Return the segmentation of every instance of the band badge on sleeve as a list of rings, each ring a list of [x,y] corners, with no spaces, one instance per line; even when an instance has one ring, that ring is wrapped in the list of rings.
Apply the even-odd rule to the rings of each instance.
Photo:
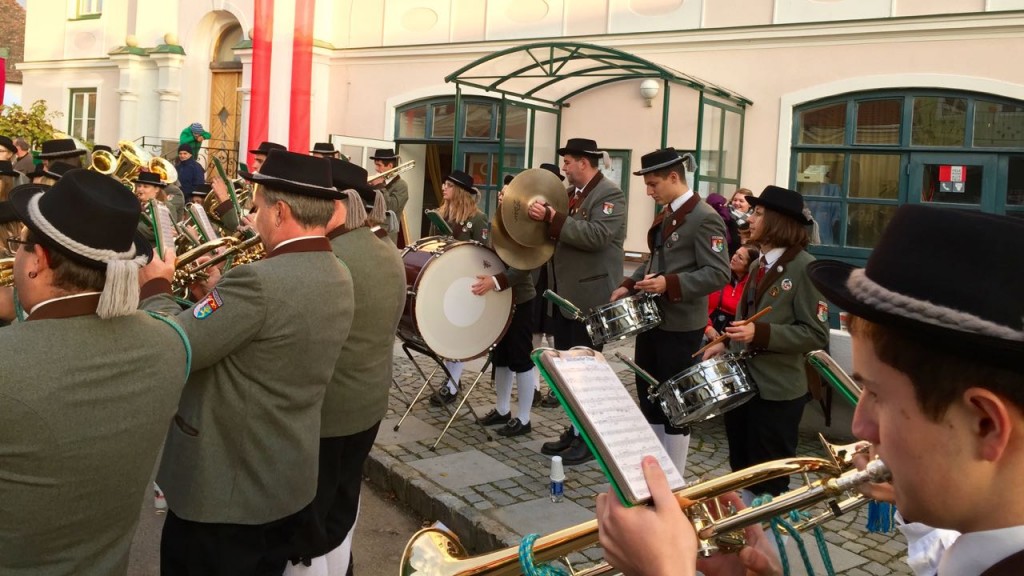
[[[606,202],[602,206],[602,210],[603,214],[607,215],[611,215],[614,210],[614,203]]]
[[[828,320],[828,306],[826,302],[822,301],[818,301],[817,306],[817,311],[816,315],[820,322],[825,322]]]
[[[214,289],[195,305],[193,314],[196,319],[203,319],[211,315],[223,305],[223,302],[218,293],[217,289]]]
[[[711,236],[710,240],[710,244],[713,251],[717,253],[721,253],[725,247],[725,242],[723,236]]]
[[[487,240],[489,235],[489,228],[485,228],[487,227],[481,229],[481,236],[483,240]]]

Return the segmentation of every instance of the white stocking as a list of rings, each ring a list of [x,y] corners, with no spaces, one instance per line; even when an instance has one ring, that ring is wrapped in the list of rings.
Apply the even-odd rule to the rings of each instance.
[[[449,380],[447,384],[449,391],[456,394],[458,390],[458,385],[460,380],[463,368],[463,363],[461,362],[444,360],[444,364],[451,375],[453,380]]]
[[[536,389],[539,383],[539,374],[537,368],[533,367],[529,371],[516,373],[516,380],[518,399],[518,418],[524,425],[530,422],[530,413]]]
[[[498,413],[502,415],[508,414],[510,410],[510,404],[512,392],[513,378],[513,374],[510,367],[500,366],[495,368],[494,379],[496,394],[496,408]]]

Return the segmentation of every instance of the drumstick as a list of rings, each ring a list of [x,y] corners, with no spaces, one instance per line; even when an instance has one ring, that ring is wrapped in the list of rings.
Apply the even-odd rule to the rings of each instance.
[[[696,357],[704,352],[709,348],[719,343],[723,342],[729,337],[724,333],[709,342],[694,353],[691,358]],[[735,326],[740,326],[748,324],[757,320],[772,310],[770,304],[749,318],[739,322]]]

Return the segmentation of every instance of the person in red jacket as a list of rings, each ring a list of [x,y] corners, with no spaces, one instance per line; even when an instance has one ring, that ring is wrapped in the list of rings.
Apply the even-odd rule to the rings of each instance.
[[[742,296],[749,274],[750,265],[760,257],[760,251],[753,245],[745,245],[738,248],[729,261],[732,273],[730,282],[719,291],[709,294],[708,313],[709,317],[708,324],[705,330],[705,338],[709,341],[719,336],[722,329],[735,319],[736,310]]]

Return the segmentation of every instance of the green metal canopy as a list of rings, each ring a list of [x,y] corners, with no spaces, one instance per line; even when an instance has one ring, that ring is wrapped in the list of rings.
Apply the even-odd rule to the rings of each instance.
[[[697,132],[692,148],[697,162],[696,179],[713,185],[738,187],[742,160],[742,138],[746,106],[753,104],[750,99],[717,85],[617,49],[584,43],[555,41],[527,44],[503,50],[484,56],[446,76],[445,80],[455,84],[455,129],[452,158],[453,168],[459,167],[459,149],[466,121],[462,90],[466,86],[501,95],[499,135],[506,134],[507,106],[528,107],[532,126],[538,113],[549,113],[555,116],[555,149],[560,144],[562,114],[570,99],[586,91],[617,82],[630,80],[653,79],[659,81],[662,104],[660,144],[662,148],[668,146],[671,86],[679,85],[699,92],[698,106],[695,111]],[[505,140],[502,135],[499,139],[498,174],[505,173]],[[533,166],[534,133],[531,129],[526,146],[526,166]],[[729,154],[730,162],[726,164],[723,143],[727,135],[737,144]],[[727,116],[734,120],[728,124],[723,120]],[[706,133],[708,150],[703,150]],[[710,118],[705,118],[705,110],[709,110]],[[705,121],[711,124],[705,132]],[[543,161],[558,161],[554,158]]]
[[[445,81],[560,107],[567,100],[583,92],[607,84],[632,79],[655,78],[685,86],[705,93],[709,93],[742,107],[752,104],[751,100],[717,85],[617,49],[583,43],[561,42],[545,42],[514,47],[485,56],[448,75]]]

